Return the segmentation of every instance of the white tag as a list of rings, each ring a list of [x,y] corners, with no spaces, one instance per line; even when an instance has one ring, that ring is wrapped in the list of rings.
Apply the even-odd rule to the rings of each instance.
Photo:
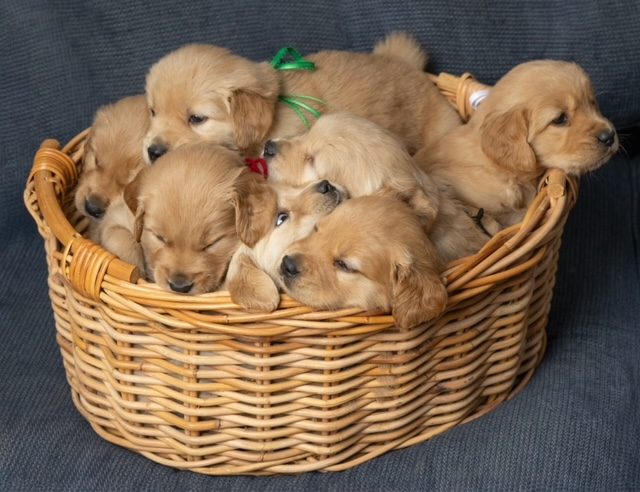
[[[482,102],[488,95],[490,91],[489,89],[485,89],[473,92],[469,97],[469,101],[472,108],[473,108],[475,111]]]

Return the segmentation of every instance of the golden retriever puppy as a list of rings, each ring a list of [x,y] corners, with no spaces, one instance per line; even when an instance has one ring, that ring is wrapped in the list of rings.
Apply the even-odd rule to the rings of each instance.
[[[433,148],[425,149],[416,155],[416,161],[437,181],[451,185],[462,202],[485,210],[505,226],[519,222],[536,190],[538,180],[547,168],[560,168],[573,175],[579,175],[597,168],[609,160],[618,148],[618,138],[613,125],[600,113],[590,78],[577,64],[562,61],[540,60],[521,64],[506,74],[494,87],[467,124],[454,129]]]
[[[140,153],[140,148],[148,128],[148,111],[144,94],[124,98],[115,103],[101,107],[97,112],[84,145],[83,167],[75,194],[75,203],[77,210],[93,221],[102,219],[111,202],[121,195],[125,186],[132,181],[140,170],[146,165]]]
[[[458,115],[419,66],[426,57],[415,40],[406,35],[394,34],[377,45],[373,53],[356,53],[340,51],[323,51],[307,57],[318,67],[314,71],[276,70],[267,62],[257,63],[239,56],[224,48],[208,45],[187,45],[168,54],[151,67],[146,79],[146,93],[151,116],[151,125],[144,142],[143,153],[150,162],[170,149],[191,142],[206,141],[219,144],[252,156],[268,138],[293,136],[304,132],[306,127],[298,113],[278,99],[279,95],[312,97],[301,101],[324,113],[340,110],[352,112],[371,119],[399,136],[412,151],[432,145],[451,128],[460,124]],[[403,48],[413,43],[411,53],[403,53]],[[314,119],[307,113],[307,125]]]
[[[383,193],[390,194],[408,203],[419,217],[426,231],[446,262],[477,252],[488,239],[487,235],[480,229],[464,210],[460,204],[450,197],[445,189],[440,190],[429,176],[419,169],[401,141],[388,131],[372,122],[349,113],[333,113],[324,116],[305,134],[288,139],[271,140],[266,143],[263,154],[269,170],[269,181],[284,182],[297,186],[320,179],[326,179],[344,186],[352,197]]]
[[[366,196],[348,200],[319,221],[314,232],[289,247],[281,260],[280,274],[285,291],[295,299],[316,309],[335,309],[357,307],[366,310],[391,310],[398,326],[406,328],[420,324],[441,314],[447,304],[447,293],[440,276],[442,265],[434,247],[425,234],[417,218],[406,204],[393,198],[381,196]]]
[[[251,183],[264,178],[250,173],[238,155],[221,147],[203,144],[182,147],[165,155],[152,166],[145,168],[125,190],[125,200],[134,217],[134,235],[141,244],[145,259],[147,277],[163,288],[179,293],[198,294],[215,290],[222,284],[231,258],[240,243],[236,234],[234,202],[238,199],[240,191],[249,188]]]
[[[270,186],[266,182],[262,184],[263,190],[256,190],[239,197],[236,210],[237,233],[244,244],[237,250],[232,259],[226,281],[226,287],[234,301],[248,311],[271,312],[277,308],[280,299],[278,284],[280,263],[285,250],[289,245],[311,233],[318,219],[330,213],[347,197],[345,190],[325,180],[309,184],[303,188],[295,188],[282,185]]]
[[[143,267],[141,250],[131,233],[131,219],[122,197],[124,188],[146,164],[139,151],[148,127],[148,111],[144,94],[124,98],[112,104],[101,107],[97,112],[84,145],[83,167],[75,193],[75,203],[77,210],[90,219],[88,235],[91,239],[122,259],[141,268]]]

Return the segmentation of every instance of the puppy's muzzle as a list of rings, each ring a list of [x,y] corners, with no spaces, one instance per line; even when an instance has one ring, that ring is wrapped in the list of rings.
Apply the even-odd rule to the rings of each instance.
[[[282,276],[287,284],[292,280],[296,278],[300,273],[298,261],[295,255],[285,255],[282,259],[280,270]]]
[[[88,215],[94,218],[99,219],[103,217],[106,211],[107,205],[99,196],[91,194],[86,199],[84,205],[85,210]]]
[[[335,192],[338,190],[327,180],[323,180],[317,185],[316,189],[319,193],[324,194]]]
[[[170,278],[168,283],[171,290],[175,292],[182,293],[188,293],[192,289],[194,284],[192,280],[186,276],[182,274],[176,274],[171,277]]]
[[[262,156],[265,160],[267,162],[277,154],[278,150],[276,142],[272,140],[268,140],[265,144]]]
[[[168,149],[163,144],[154,143],[147,148],[147,153],[149,158],[152,163],[156,161],[160,157],[166,153]]]
[[[610,148],[615,144],[616,138],[616,133],[614,129],[608,128],[597,135],[598,141]]]
[[[345,191],[339,189],[328,180],[321,180],[316,186],[316,191],[324,195],[329,198],[334,206],[339,205],[344,199],[348,198],[348,193]]]

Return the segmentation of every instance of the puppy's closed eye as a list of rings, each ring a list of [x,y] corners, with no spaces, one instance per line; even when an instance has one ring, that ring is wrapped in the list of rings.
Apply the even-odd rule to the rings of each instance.
[[[358,270],[354,268],[344,260],[340,259],[335,259],[334,262],[334,266],[339,270],[346,273],[358,273]]]
[[[227,236],[223,235],[211,241],[204,245],[201,249],[201,251],[206,251],[211,250],[222,240]]]
[[[154,238],[160,242],[165,245],[169,243],[168,242],[167,239],[163,236],[157,233],[152,230],[147,228],[148,229],[144,229],[151,234]]]

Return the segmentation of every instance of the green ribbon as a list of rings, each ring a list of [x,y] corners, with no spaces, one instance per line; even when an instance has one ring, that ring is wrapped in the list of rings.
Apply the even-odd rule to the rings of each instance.
[[[306,112],[318,120],[322,113],[307,102],[312,101],[327,107],[327,102],[315,97],[304,95],[282,95],[277,99],[293,110],[307,128],[312,127],[305,113]],[[271,62],[272,67],[277,70],[301,70],[314,71],[316,67],[315,63],[304,59],[298,51],[290,47],[284,47],[278,51]]]
[[[310,100],[318,103],[327,106],[326,102],[318,98],[312,96],[298,95],[290,95],[288,96],[279,96],[279,101],[285,104],[296,113],[306,127],[310,129],[311,125],[304,113],[305,110],[307,112],[317,119],[322,115],[322,112],[316,109],[312,106],[306,103],[305,100]]]
[[[290,47],[282,47],[274,57],[271,62],[273,68],[279,70],[305,70],[314,71],[316,68],[315,63],[304,59],[298,51]]]

